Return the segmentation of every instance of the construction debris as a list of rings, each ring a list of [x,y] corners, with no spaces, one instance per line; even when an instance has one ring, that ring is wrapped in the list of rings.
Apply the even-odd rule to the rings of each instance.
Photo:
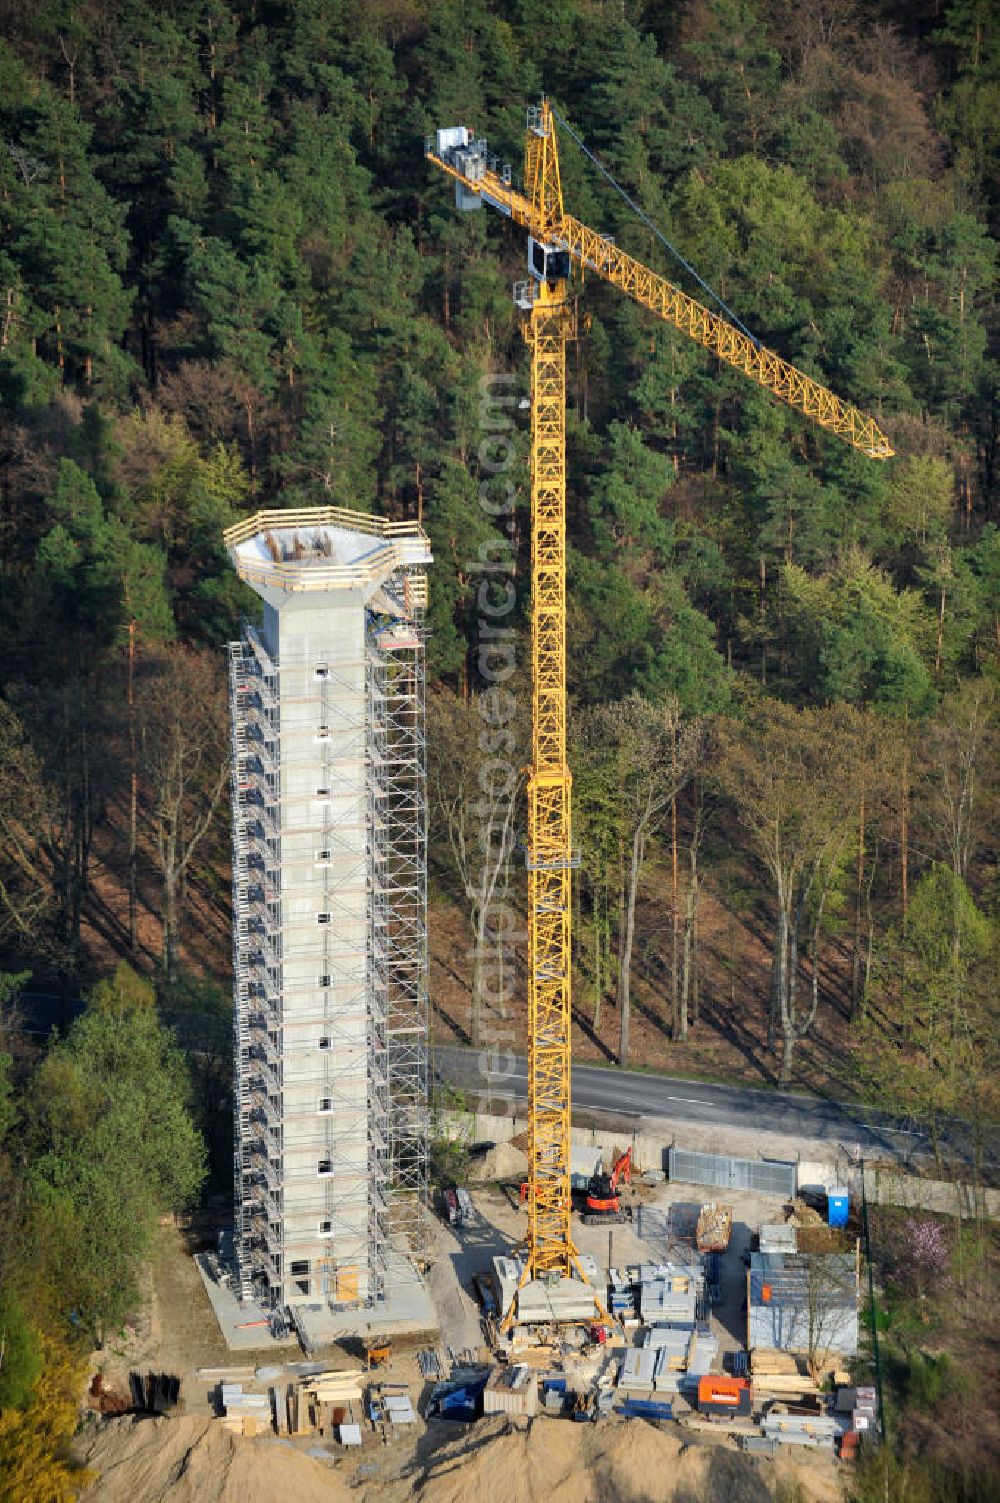
[[[701,1206],[696,1225],[695,1242],[699,1252],[723,1252],[728,1248],[732,1232],[733,1210],[731,1206],[708,1202]]]
[[[96,1371],[90,1384],[88,1397],[91,1408],[104,1415],[113,1415],[126,1413],[131,1406],[130,1401],[126,1396],[104,1386],[104,1374]]]

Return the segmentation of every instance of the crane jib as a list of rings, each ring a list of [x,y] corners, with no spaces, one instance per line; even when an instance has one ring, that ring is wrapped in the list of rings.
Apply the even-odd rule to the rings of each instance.
[[[496,173],[482,141],[473,142],[463,127],[440,133],[440,142],[430,138],[425,148],[427,157],[454,178],[460,207],[476,207],[483,201],[529,230],[529,236],[568,252],[574,261],[608,282],[732,366],[781,401],[874,460],[886,460],[894,455],[894,449],[873,419],[794,366],[621,249],[611,237],[596,232],[570,215],[561,214],[557,223],[540,224],[531,201],[511,185],[506,169],[502,177]]]

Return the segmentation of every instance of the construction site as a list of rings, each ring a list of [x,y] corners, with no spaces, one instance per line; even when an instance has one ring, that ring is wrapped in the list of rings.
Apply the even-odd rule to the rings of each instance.
[[[0,1503],[1000,1503],[1000,0],[565,0],[539,9],[520,0],[64,0],[1,7],[0,106]]]
[[[101,1473],[101,1498],[173,1497],[171,1480],[181,1450],[195,1458],[202,1498],[273,1498],[292,1486],[305,1500],[346,1497],[460,1499],[500,1486],[511,1497],[647,1498],[649,1477],[666,1468],[658,1497],[764,1500],[782,1483],[797,1483],[809,1499],[836,1500],[859,1438],[877,1423],[877,1400],[859,1344],[856,1210],[840,1228],[837,1201],[754,1190],[720,1191],[667,1179],[663,1171],[628,1161],[613,1188],[617,1209],[600,1220],[587,1201],[605,1197],[603,1160],[595,1151],[573,1153],[572,1231],[579,1264],[591,1282],[585,1297],[606,1306],[607,1316],[585,1321],[582,1310],[528,1308],[516,1329],[499,1330],[523,1259],[525,1145],[519,1140],[466,1153],[466,1183],[436,1195],[427,1238],[431,1326],[392,1334],[374,1309],[360,1333],[306,1349],[293,1329],[276,1342],[259,1326],[242,1332],[245,1346],[229,1345],[216,1326],[204,1285],[215,1258],[205,1251],[193,1260],[202,1272],[180,1293],[156,1289],[153,1306],[170,1340],[155,1360],[176,1363],[174,1388],[109,1374],[92,1406],[109,1417],[86,1438],[86,1460]],[[117,1418],[111,1390],[130,1395],[121,1406],[146,1419]]]
[[[546,101],[528,111],[523,186],[466,126],[441,129],[425,144],[428,162],[453,178],[458,209],[494,208],[524,230],[529,276],[514,289],[530,351],[532,719],[524,854],[528,948],[528,1113],[513,1142],[464,1143],[460,1119],[437,1127],[457,1143],[461,1174],[432,1187],[428,1169],[427,811],[423,652],[433,560],[422,527],[332,508],[260,513],[225,534],[234,570],[263,601],[262,623],[231,646],[235,1124],[234,1222],[198,1260],[201,1306],[212,1309],[225,1346],[147,1408],[182,1404],[191,1444],[230,1486],[245,1446],[282,1474],[277,1493],[326,1498],[367,1483],[382,1496],[407,1496],[421,1467],[420,1496],[445,1499],[501,1489],[512,1498],[605,1496],[606,1459],[634,1451],[651,1472],[666,1465],[702,1499],[770,1496],[785,1467],[811,1498],[837,1497],[834,1469],[878,1430],[879,1401],[859,1341],[860,1221],[844,1187],[826,1183],[806,1202],[794,1165],[610,1145],[584,1152],[572,1142],[572,774],[567,755],[566,586],[566,349],[581,329],[571,275],[586,270],[680,330],[775,396],[875,461],[893,452],[874,422],[566,213],[563,204],[554,112]],[[139,1448],[119,1474],[123,1499],[145,1465]],[[473,1425],[491,1447],[453,1437]]]

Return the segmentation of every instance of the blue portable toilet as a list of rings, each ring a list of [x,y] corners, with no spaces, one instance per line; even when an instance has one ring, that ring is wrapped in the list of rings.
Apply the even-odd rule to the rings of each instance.
[[[828,1190],[828,1224],[832,1227],[842,1227],[847,1224],[849,1212],[849,1193],[847,1187],[834,1187]]]

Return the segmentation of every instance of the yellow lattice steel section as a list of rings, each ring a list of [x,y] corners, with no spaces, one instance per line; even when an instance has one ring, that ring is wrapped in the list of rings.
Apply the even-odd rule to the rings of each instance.
[[[528,793],[528,967],[529,1143],[527,1279],[554,1271],[570,1277],[573,1256],[570,1227],[571,882],[571,780],[566,757],[565,444],[565,348],[575,332],[575,317],[566,297],[566,282],[540,283],[525,335],[531,348],[531,526],[533,738]]]
[[[838,435],[871,458],[886,459],[894,452],[874,420],[774,353],[752,339],[572,216],[564,216],[556,240],[579,262],[670,323],[798,411]]]
[[[530,109],[528,113],[528,129],[526,134],[524,184],[531,203],[531,232],[535,238],[547,240],[558,228],[564,216],[557,142],[550,107],[544,99],[539,109]]]
[[[561,188],[546,193],[537,182],[540,169],[554,170],[558,186],[558,160],[555,134],[547,104],[540,113],[549,130],[543,139],[530,129],[527,136],[525,185],[530,197],[505,184],[497,174],[489,171],[473,181],[431,150],[428,157],[472,192],[482,195],[536,237],[569,252],[575,261],[611,283],[793,408],[872,458],[888,459],[894,451],[873,419],[770,350],[757,343],[604,237],[562,211]]]

